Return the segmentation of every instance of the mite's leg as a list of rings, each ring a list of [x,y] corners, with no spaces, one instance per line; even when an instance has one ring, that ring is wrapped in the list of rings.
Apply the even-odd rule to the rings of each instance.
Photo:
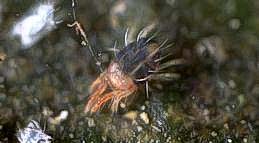
[[[89,89],[89,92],[92,94],[93,91],[97,91],[95,90],[99,88],[98,87],[102,84],[104,84],[105,81],[104,76],[105,73],[102,73],[91,85]]]
[[[97,82],[93,84],[95,84],[94,87],[94,91],[96,92],[94,92],[90,95],[87,103],[85,107],[85,113],[90,111],[90,110],[98,101],[100,97],[106,89],[107,88],[107,84],[106,82],[101,80],[102,81],[98,81],[101,79],[96,79],[99,80],[94,82]]]
[[[177,79],[178,79],[182,76],[180,74],[174,73],[160,73],[158,74],[153,74],[150,78],[150,80],[167,81],[171,81]]]
[[[146,93],[146,97],[149,98],[149,84],[148,79],[146,82],[145,80],[145,85]]]
[[[186,64],[186,60],[179,58],[181,59],[176,59],[168,61],[169,62],[162,63],[157,71],[160,71],[168,68],[173,66],[177,66]]]
[[[121,91],[114,91],[109,93],[108,93],[103,96],[103,97],[98,99],[97,103],[94,105],[93,106],[91,109],[91,113],[97,112],[101,107],[115,96],[120,94]]]
[[[146,36],[155,28],[156,24],[157,23],[152,23],[152,24],[145,27],[139,32],[137,38],[137,42],[142,38],[148,37]]]
[[[118,111],[118,107],[120,102],[122,99],[127,97],[135,92],[137,88],[134,86],[134,87],[130,89],[125,91],[121,91],[120,94],[119,94],[115,96],[114,97],[112,101],[111,109],[113,113]]]
[[[167,81],[176,80],[174,79],[178,79],[182,76],[180,74],[176,73],[170,73],[163,71],[171,67],[177,66],[184,65],[187,63],[184,59],[180,58],[178,59],[174,59],[167,62],[163,63],[155,70],[151,70],[149,71],[150,75],[151,75],[149,79],[152,80]],[[154,62],[156,62],[160,60],[159,58],[157,61]]]
[[[115,97],[114,98],[112,102],[111,109],[113,113],[116,113],[118,110],[119,104],[122,99],[130,95],[132,93],[130,92],[124,92],[126,91],[122,92]]]

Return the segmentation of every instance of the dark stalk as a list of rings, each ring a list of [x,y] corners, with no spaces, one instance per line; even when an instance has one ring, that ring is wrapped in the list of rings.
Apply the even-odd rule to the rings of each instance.
[[[69,27],[74,27],[77,33],[77,35],[79,35],[81,40],[81,44],[82,46],[87,48],[88,49],[89,49],[91,55],[94,59],[95,63],[98,67],[101,72],[103,72],[103,69],[101,63],[96,56],[95,52],[94,51],[89,42],[85,32],[81,24],[77,21],[76,12],[76,7],[78,3],[77,4],[76,0],[72,0],[72,13],[73,23],[71,24],[66,25]]]

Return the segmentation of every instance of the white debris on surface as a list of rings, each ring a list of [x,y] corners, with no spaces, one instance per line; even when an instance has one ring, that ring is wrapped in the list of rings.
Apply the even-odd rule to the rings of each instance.
[[[62,111],[61,111],[60,115],[60,119],[63,120],[67,119],[68,115],[68,111],[64,110]]]
[[[87,118],[88,123],[88,127],[95,127],[96,126],[95,122],[93,118]]]
[[[232,143],[232,139],[230,138],[228,138],[227,141],[228,143]]]
[[[52,137],[44,133],[44,132],[41,128],[38,122],[33,120],[31,120],[29,124],[23,129],[19,129],[18,133],[16,135],[18,139],[19,142],[22,143],[51,143]]]
[[[149,121],[148,114],[144,112],[143,111],[140,115],[140,117],[144,122],[145,124],[149,124]]]
[[[15,24],[12,30],[12,35],[14,36],[16,35],[20,37],[23,48],[28,48],[34,44],[40,39],[55,28],[54,13],[54,5],[52,4],[41,4],[31,10],[30,14],[24,17],[18,22]]]
[[[120,24],[118,22],[119,16],[120,15],[126,14],[125,13],[125,12],[127,8],[126,2],[124,1],[117,1],[113,6],[111,9],[110,16],[111,14],[111,18],[110,18],[112,26],[115,27],[116,27]]]
[[[61,123],[62,121],[66,120],[69,114],[70,113],[66,110],[62,110],[64,111],[61,111],[59,115],[53,118],[50,117],[49,120],[49,122],[56,125]]]
[[[204,60],[208,60],[208,57],[212,58],[214,60],[218,63],[220,64],[227,60],[227,55],[225,49],[224,40],[217,36],[211,36],[202,39],[196,44],[195,48],[197,53],[200,58]]]
[[[241,24],[241,23],[240,19],[236,18],[232,19],[229,21],[229,27],[233,30],[238,30],[240,28]]]
[[[126,113],[122,116],[125,118],[131,120],[135,120],[137,118],[138,112],[136,111],[130,111]]]

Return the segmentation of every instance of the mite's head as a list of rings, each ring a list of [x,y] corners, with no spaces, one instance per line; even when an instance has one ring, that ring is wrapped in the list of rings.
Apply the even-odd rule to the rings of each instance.
[[[113,62],[109,65],[108,72],[109,73],[117,73],[121,71],[121,69],[119,63],[115,62]]]

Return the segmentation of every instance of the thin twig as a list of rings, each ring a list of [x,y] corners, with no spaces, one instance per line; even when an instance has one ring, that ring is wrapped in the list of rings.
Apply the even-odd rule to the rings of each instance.
[[[95,63],[99,68],[99,69],[102,73],[103,71],[101,64],[101,63],[96,56],[93,49],[90,44],[88,40],[85,32],[81,24],[77,21],[76,12],[76,5],[75,0],[72,0],[72,11],[73,23],[71,24],[67,24],[68,27],[74,27],[77,34],[78,35],[80,36],[81,41],[81,45],[84,47],[88,48],[92,57],[93,57],[96,63]]]
[[[75,0],[72,0],[72,11],[73,21],[76,21],[77,17],[76,19],[76,7],[75,9],[76,4]]]

